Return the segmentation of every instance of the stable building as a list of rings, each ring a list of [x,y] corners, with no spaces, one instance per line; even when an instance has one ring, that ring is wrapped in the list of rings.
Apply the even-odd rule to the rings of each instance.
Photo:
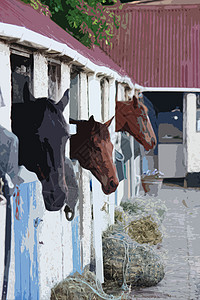
[[[92,114],[96,121],[104,122],[115,115],[116,86],[122,99],[127,99],[130,92],[134,93],[134,83],[121,68],[108,57],[103,51],[96,47],[92,50],[88,49],[67,33],[47,17],[40,14],[31,7],[17,0],[2,0],[0,6],[0,125],[11,132],[11,108],[13,103],[21,103],[24,83],[28,82],[30,90],[35,97],[49,97],[56,101],[60,98],[66,89],[70,87],[70,103],[63,112],[67,124],[70,118],[88,120]],[[74,168],[79,185],[79,202],[76,208],[75,217],[71,223],[66,220],[63,210],[52,212],[47,211],[44,206],[41,189],[41,184],[35,174],[23,168],[21,176],[24,180],[15,196],[11,197],[11,232],[9,231],[11,240],[9,276],[4,272],[4,268],[0,268],[0,294],[2,294],[3,280],[8,283],[7,299],[18,299],[28,298],[37,299],[49,299],[51,290],[54,285],[71,274],[77,271],[81,273],[86,265],[90,263],[91,257],[95,257],[97,278],[103,283],[103,265],[101,233],[107,226],[114,223],[114,209],[117,202],[115,193],[108,196],[103,194],[100,184],[89,171],[80,167],[78,161],[73,161]],[[2,230],[2,237],[0,243],[0,265],[4,267],[5,249],[5,237],[4,233],[8,220],[6,216],[6,205],[0,205],[0,226]],[[110,130],[111,141],[115,145],[116,136],[115,131],[115,121],[113,120]],[[69,157],[69,141],[66,147],[66,156]],[[124,186],[118,194],[118,198],[123,196]],[[71,128],[71,135],[76,132],[75,128]]]
[[[101,48],[139,84],[138,88],[153,106],[154,112],[152,115],[158,141],[158,145],[155,150],[143,155],[143,171],[156,168],[163,172],[165,178],[185,178],[185,185],[192,186],[200,186],[200,159],[199,110],[200,75],[200,57],[199,53],[200,43],[200,4],[198,0],[186,1],[172,0],[150,3],[141,0],[135,4],[134,2],[125,5],[122,11],[116,11],[121,17],[121,25],[119,31],[114,32],[117,37],[113,43],[112,48],[108,48],[103,42]]]

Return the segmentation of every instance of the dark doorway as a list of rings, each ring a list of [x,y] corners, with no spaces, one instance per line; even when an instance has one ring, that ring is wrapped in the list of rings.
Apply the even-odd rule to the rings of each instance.
[[[10,55],[11,63],[11,68],[12,72],[11,76],[12,84],[12,103],[22,103],[23,101],[23,91],[24,85],[27,81],[29,88],[29,89],[32,93],[33,88],[32,84],[33,70],[33,62],[32,55],[28,53],[15,50],[11,50],[11,57]]]

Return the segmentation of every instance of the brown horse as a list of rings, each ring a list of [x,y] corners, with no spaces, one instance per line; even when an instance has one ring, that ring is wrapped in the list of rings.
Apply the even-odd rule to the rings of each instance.
[[[121,131],[126,131],[136,139],[140,143],[144,146],[145,150],[148,151],[152,149],[156,146],[157,140],[148,115],[148,110],[141,100],[138,100],[134,95],[132,101],[116,101],[115,118],[116,116],[116,132]]]
[[[95,121],[92,115],[89,120],[81,120],[77,121],[70,119],[70,124],[77,124],[77,134],[73,135],[70,140],[70,155],[71,159],[77,159],[82,167],[91,171],[94,176],[99,180],[102,185],[102,189],[105,194],[110,194],[115,191],[119,183],[116,173],[116,169],[113,162],[112,157],[113,146],[110,140],[110,135],[108,129],[112,121],[112,119],[107,122],[103,124]]]

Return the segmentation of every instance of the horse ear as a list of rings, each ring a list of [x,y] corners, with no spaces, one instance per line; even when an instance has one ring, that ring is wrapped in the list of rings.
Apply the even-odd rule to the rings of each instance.
[[[67,89],[64,93],[62,98],[60,100],[56,105],[61,111],[64,111],[65,108],[69,102],[69,89]]]
[[[111,123],[114,118],[114,115],[111,119],[104,123],[105,124],[107,128],[111,125]]]
[[[23,97],[24,103],[31,102],[35,102],[36,100],[36,98],[30,93],[28,85],[28,82],[25,82],[23,90]]]
[[[96,126],[96,123],[93,115],[91,116],[90,117],[88,121],[88,123],[90,130],[95,130]]]
[[[91,116],[90,117],[88,121],[90,124],[94,124],[95,120],[94,121],[94,116],[93,115]]]

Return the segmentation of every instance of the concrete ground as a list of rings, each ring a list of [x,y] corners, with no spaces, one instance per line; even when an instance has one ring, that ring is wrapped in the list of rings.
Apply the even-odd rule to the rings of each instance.
[[[178,299],[185,300],[191,300],[200,299],[200,189],[186,189],[180,186],[163,184],[162,188],[157,196],[164,201],[168,209],[163,224],[165,228],[163,242],[159,251],[162,255],[166,266],[165,269],[165,278],[156,286],[132,291],[130,299],[169,299],[174,300]]]

